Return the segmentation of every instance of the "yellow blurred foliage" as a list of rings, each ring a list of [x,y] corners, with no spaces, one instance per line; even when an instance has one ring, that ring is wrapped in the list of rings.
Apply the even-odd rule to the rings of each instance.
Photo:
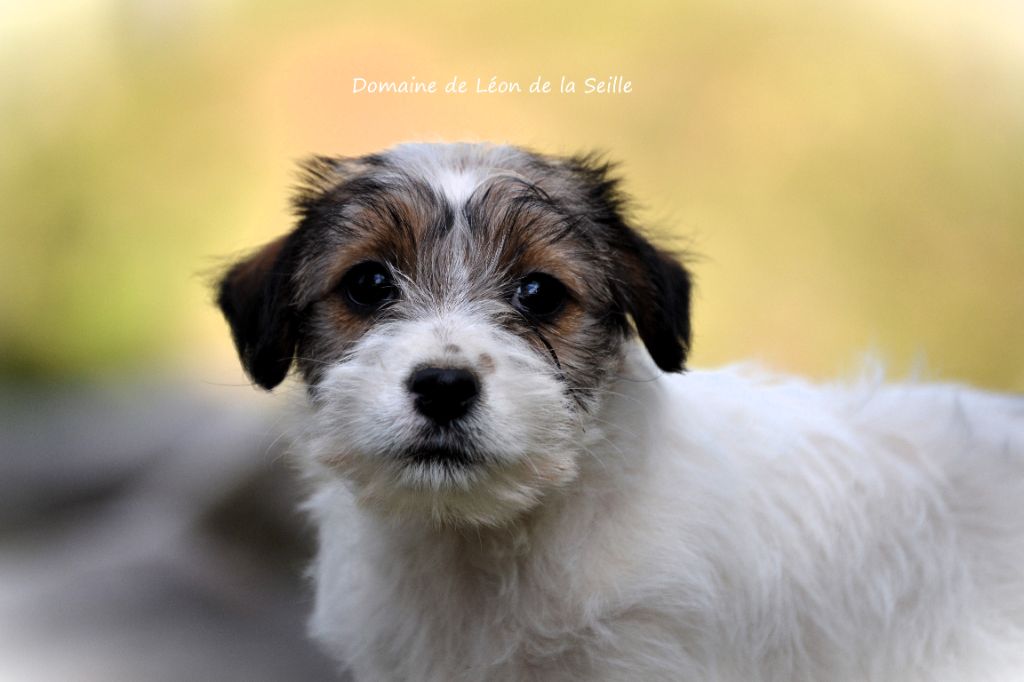
[[[145,367],[180,367],[240,379],[225,327],[210,302],[206,279],[230,256],[274,237],[291,225],[287,202],[294,161],[311,153],[362,154],[408,139],[509,141],[556,153],[600,149],[619,161],[640,222],[670,245],[691,250],[698,283],[695,365],[750,359],[820,377],[851,371],[864,350],[875,352],[901,374],[922,357],[930,376],[971,381],[996,388],[1024,389],[1024,53],[1022,5],[995,0],[979,3],[792,0],[770,4],[707,0],[617,4],[528,2],[509,9],[496,3],[272,3],[79,0],[0,8],[0,191],[3,207],[0,267],[0,374],[32,377],[80,376]],[[632,93],[612,95],[443,95],[352,94],[352,79],[417,80],[606,78],[619,75],[633,81]]]

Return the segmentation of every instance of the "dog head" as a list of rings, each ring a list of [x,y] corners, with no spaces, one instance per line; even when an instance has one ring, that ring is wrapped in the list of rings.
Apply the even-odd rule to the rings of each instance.
[[[306,163],[303,184],[295,200],[299,222],[293,231],[233,266],[219,284],[218,303],[230,325],[243,366],[255,383],[268,390],[279,384],[294,364],[307,386],[314,411],[306,448],[320,468],[348,480],[362,504],[388,514],[426,518],[445,524],[500,524],[535,506],[545,493],[575,478],[579,436],[600,405],[603,389],[620,364],[623,346],[634,329],[661,370],[681,371],[689,347],[690,278],[685,270],[626,223],[619,189],[607,166],[590,158],[557,158],[502,146],[413,144],[362,158],[316,158]]]

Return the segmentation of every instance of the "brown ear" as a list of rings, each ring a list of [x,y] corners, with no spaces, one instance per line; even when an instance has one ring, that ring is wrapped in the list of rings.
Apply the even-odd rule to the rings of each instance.
[[[678,372],[683,370],[692,339],[690,311],[692,285],[690,275],[677,260],[653,246],[631,228],[627,227],[620,244],[619,278],[620,295],[624,309],[633,319],[640,337],[657,366],[667,372]]]
[[[592,221],[603,226],[613,255],[615,271],[612,286],[620,311],[632,317],[638,333],[655,363],[664,371],[674,372],[682,371],[691,343],[690,307],[691,295],[691,277],[679,261],[654,246],[629,224],[625,216],[627,199],[619,189],[619,180],[613,175],[613,166],[597,154],[566,158],[563,163],[583,185],[588,205],[585,210]]]
[[[289,256],[289,240],[286,235],[266,245],[249,257],[233,265],[218,284],[217,303],[228,322],[244,369],[255,383],[269,391],[283,381],[291,365],[295,350],[295,316],[290,302],[292,290],[291,280],[292,260]]]

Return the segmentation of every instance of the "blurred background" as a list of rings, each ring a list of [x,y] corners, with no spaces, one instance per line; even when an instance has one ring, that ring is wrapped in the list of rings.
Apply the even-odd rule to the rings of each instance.
[[[882,359],[895,378],[911,373],[1016,392],[1024,387],[1024,5],[1014,0],[783,0],[771,4],[702,0],[601,5],[585,2],[498,4],[294,2],[223,0],[43,0],[0,4],[0,602],[0,680],[330,679],[333,667],[303,640],[303,618],[310,602],[300,572],[311,551],[308,529],[293,509],[302,492],[283,455],[281,407],[302,392],[263,396],[245,382],[207,283],[230,258],[287,230],[295,161],[311,153],[358,155],[410,139],[508,141],[555,153],[600,149],[619,161],[640,222],[670,247],[691,250],[697,279],[695,367],[748,359],[821,379],[855,374],[866,351]],[[624,76],[634,91],[616,95],[353,95],[352,79],[447,81],[453,78],[521,80]]]

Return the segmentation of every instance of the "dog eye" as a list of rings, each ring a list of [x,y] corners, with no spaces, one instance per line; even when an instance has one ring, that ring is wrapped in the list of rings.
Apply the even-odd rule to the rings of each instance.
[[[357,312],[366,313],[376,311],[388,302],[396,298],[398,292],[388,268],[383,263],[369,261],[357,265],[350,269],[343,277],[338,289]]]
[[[567,297],[566,287],[558,279],[543,273],[531,273],[523,278],[519,283],[512,300],[513,305],[521,311],[535,318],[543,319],[551,317],[560,311]]]

